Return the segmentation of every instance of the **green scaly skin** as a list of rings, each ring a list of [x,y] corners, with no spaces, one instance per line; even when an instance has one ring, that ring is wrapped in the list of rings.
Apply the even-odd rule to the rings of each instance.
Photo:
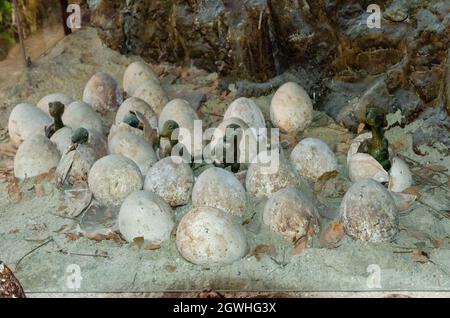
[[[123,120],[123,122],[134,128],[141,129],[140,124],[141,124],[139,120],[136,115],[129,113]]]
[[[387,171],[389,171],[391,167],[389,156],[389,144],[387,140],[384,135],[384,128],[383,128],[386,124],[386,118],[384,112],[378,108],[372,107],[368,109],[366,116],[366,120],[367,124],[371,126],[372,136],[368,149],[368,153],[378,161],[383,167]]]

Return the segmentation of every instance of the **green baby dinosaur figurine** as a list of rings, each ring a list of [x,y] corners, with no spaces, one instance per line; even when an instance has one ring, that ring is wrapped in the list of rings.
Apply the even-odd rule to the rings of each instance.
[[[389,149],[388,151],[389,144],[387,140],[384,135],[384,128],[387,124],[385,113],[379,108],[373,106],[368,108],[366,115],[366,122],[371,128],[372,134],[372,138],[369,145],[368,149],[368,153],[378,161],[383,167],[387,171],[389,171],[391,167],[389,156]]]

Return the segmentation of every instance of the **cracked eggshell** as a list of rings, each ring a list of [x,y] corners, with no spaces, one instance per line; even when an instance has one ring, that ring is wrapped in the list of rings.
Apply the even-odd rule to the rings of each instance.
[[[270,113],[272,124],[276,127],[280,128],[281,131],[290,134],[296,134],[303,131],[311,125],[313,117],[313,105],[311,100],[306,91],[299,85],[293,82],[288,82],[281,86],[273,96],[270,107]]]
[[[113,111],[113,112],[117,111],[118,107],[123,101],[123,96],[117,81],[108,74],[103,72],[99,72],[92,76],[86,85],[83,94],[83,101],[88,104],[91,105],[94,110],[102,114]]]
[[[118,217],[118,224],[120,232],[127,241],[131,243],[137,238],[143,237],[145,241],[150,243],[159,244],[169,239],[175,224],[173,211],[167,203],[158,195],[147,191],[139,191],[133,193],[126,198],[121,207]]]
[[[399,221],[397,208],[394,200],[388,190],[384,188],[381,184],[371,179],[364,179],[353,184],[345,195],[341,203],[340,210],[340,219],[348,235],[355,239],[364,241],[377,242],[388,241],[392,240],[397,233]]]
[[[141,190],[143,185],[143,178],[137,165],[132,160],[120,155],[109,155],[98,160],[92,167],[89,173],[88,178],[89,187],[96,200],[101,204],[108,206],[118,206],[132,193]]]
[[[391,169],[389,173],[389,190],[396,192],[401,192],[405,190],[410,187],[411,187],[412,183],[412,175],[410,170],[408,166],[405,161],[398,157],[394,157],[392,161],[392,165]]]
[[[314,138],[306,138],[299,143],[292,151],[290,159],[298,173],[302,176],[304,176],[316,181],[326,173],[336,171],[338,168],[338,164],[337,157],[326,143],[321,140]]]
[[[55,144],[50,141],[47,137],[38,134],[25,140],[19,147],[14,160],[14,171],[16,178],[21,179],[32,178],[45,173],[48,173],[51,169],[56,168],[60,160],[60,154]]]
[[[370,178],[376,181],[381,183],[388,182],[389,178],[388,174],[377,160],[370,155],[366,153],[355,153],[351,158],[349,162],[348,169],[348,173],[350,178],[352,182],[355,182]]]
[[[155,152],[152,146],[142,137],[137,135],[132,132],[125,132],[118,133],[110,140],[109,145],[109,154],[119,154],[124,156],[134,161],[139,168],[143,176],[145,176],[151,166],[155,164],[158,160]]]
[[[67,179],[69,183],[73,185],[80,181],[88,181],[88,176],[91,169],[95,162],[99,159],[96,154],[95,150],[88,144],[77,145],[79,146],[74,150],[63,154],[61,159],[57,167],[56,172],[56,178],[57,182]]]
[[[138,111],[144,115],[148,120],[152,127],[152,128],[156,129],[158,126],[158,119],[152,108],[146,102],[139,98],[134,97],[130,97],[124,101],[117,112],[115,120],[116,125],[122,123],[126,116],[132,111]]]
[[[222,266],[231,264],[242,258],[247,254],[248,250],[246,238],[243,229],[232,216],[221,210],[210,207],[199,207],[192,210],[184,216],[179,225],[177,230],[176,241],[176,245],[181,255],[188,261],[194,264],[204,266],[212,266],[217,265]]]
[[[137,88],[143,83],[147,81],[151,80],[159,84],[159,78],[156,74],[146,63],[139,61],[130,64],[127,68],[124,73],[123,80],[123,86],[124,90],[129,96],[133,96]]]
[[[63,123],[68,126],[75,130],[81,127],[91,131],[94,130],[102,134],[104,130],[102,120],[100,116],[91,106],[84,102],[80,101],[75,101],[68,106],[65,111],[62,117]]]
[[[296,186],[298,182],[296,174],[290,162],[281,154],[264,151],[259,154],[256,162],[252,163],[248,169],[245,182],[247,191],[255,196],[255,197],[260,198],[268,197],[272,194],[284,188]],[[278,157],[271,157],[275,154]],[[276,160],[278,160],[278,165],[276,161]]]
[[[149,105],[150,105],[154,112],[159,116],[164,107],[169,101],[166,93],[159,83],[152,80],[147,80],[140,85],[135,91],[133,96],[141,99],[145,101]]]
[[[251,129],[255,130],[255,133],[258,137],[265,134],[258,130],[266,128],[265,120],[261,110],[256,103],[252,100],[248,98],[243,97],[234,101],[228,108],[224,115],[224,120],[231,118],[238,118],[244,121]]]
[[[71,141],[71,137],[73,132],[71,128],[66,126],[65,126],[54,133],[50,139],[56,146],[61,156],[65,153],[72,143]]]
[[[49,116],[49,103],[54,102],[60,102],[65,105],[65,109],[74,101],[72,98],[66,95],[58,93],[54,93],[56,94],[51,94],[46,96],[40,100],[37,104],[38,109],[39,108]]]
[[[8,129],[11,140],[17,145],[18,145],[28,138],[33,136],[37,134],[45,135],[45,127],[52,124],[52,119],[40,109],[32,104],[22,103],[15,106],[11,113],[9,117],[8,125]]]
[[[240,182],[233,173],[223,169],[214,167],[206,170],[199,176],[193,188],[192,195],[192,203],[193,207],[198,207],[205,206],[217,208],[234,215],[241,216],[246,212],[247,204],[247,196],[244,188]]]
[[[194,181],[194,175],[192,169],[188,164],[184,163],[181,157],[172,156],[163,159],[156,163],[149,169],[145,178],[144,189],[155,193],[161,196],[172,207],[180,206],[189,203],[191,197]]]
[[[294,188],[285,188],[273,194],[267,202],[263,212],[263,222],[273,231],[281,234],[286,240],[294,242],[305,236],[310,236],[318,231],[319,224],[319,220],[317,211],[310,199],[306,195]]]

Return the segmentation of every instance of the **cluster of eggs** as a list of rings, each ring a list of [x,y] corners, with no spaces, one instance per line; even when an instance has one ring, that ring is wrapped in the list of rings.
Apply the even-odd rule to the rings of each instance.
[[[273,231],[280,233],[288,240],[295,241],[318,230],[320,218],[312,200],[298,189],[299,178],[308,178],[316,182],[324,174],[338,170],[338,160],[328,145],[319,139],[309,138],[302,140],[287,158],[282,149],[270,149],[280,154],[277,170],[267,174],[269,150],[265,149],[246,155],[256,159],[245,165],[246,177],[243,185],[232,171],[217,167],[208,168],[196,178],[191,165],[178,156],[162,157],[144,131],[124,122],[130,112],[138,112],[143,115],[152,128],[161,131],[167,121],[173,120],[181,127],[191,131],[198,117],[196,112],[187,101],[179,99],[170,101],[160,84],[158,76],[143,62],[134,62],[126,69],[123,79],[123,88],[129,98],[124,100],[119,84],[107,73],[97,73],[88,81],[83,94],[83,101],[75,101],[65,95],[57,94],[46,96],[36,105],[18,104],[10,114],[9,129],[11,140],[19,146],[14,165],[15,176],[21,179],[34,177],[56,168],[58,181],[73,185],[80,180],[86,182],[95,199],[102,205],[121,207],[117,222],[122,235],[128,241],[143,237],[145,241],[158,244],[168,240],[176,225],[173,208],[192,202],[192,209],[181,219],[176,232],[176,245],[180,253],[186,260],[199,265],[230,264],[244,257],[249,249],[240,218],[248,209],[250,196],[267,199],[261,220]],[[344,197],[341,208],[341,219],[347,231],[354,238],[373,241],[390,239],[395,234],[398,221],[395,204],[388,190],[372,179],[383,182],[386,176],[379,170],[370,175],[365,166],[357,167],[357,146],[352,147],[350,151],[350,176],[355,183]],[[280,87],[273,97],[270,108],[270,118],[274,127],[287,134],[295,135],[310,127],[313,117],[313,104],[306,91],[296,83],[290,82]],[[266,128],[266,122],[258,105],[251,99],[239,98],[229,106],[217,130],[222,133],[232,124],[251,129],[254,140],[261,140],[267,137],[259,133],[259,129]],[[45,132],[52,122],[49,106],[53,101],[64,104],[63,126],[48,139]],[[409,181],[398,181],[399,174],[407,175],[407,167],[394,158],[389,190],[402,191]],[[107,130],[101,116],[111,112],[116,114],[114,125]],[[74,145],[84,132],[88,138],[85,142]],[[222,142],[223,138],[212,136],[212,142]],[[357,169],[363,169],[365,174],[357,173]]]

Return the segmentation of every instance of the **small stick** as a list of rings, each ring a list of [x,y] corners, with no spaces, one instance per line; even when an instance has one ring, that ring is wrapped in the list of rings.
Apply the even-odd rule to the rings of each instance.
[[[37,250],[53,241],[54,241],[53,237],[43,243],[34,248],[23,256],[18,260],[15,266],[15,271],[17,271],[21,262],[28,256],[35,252]]]

